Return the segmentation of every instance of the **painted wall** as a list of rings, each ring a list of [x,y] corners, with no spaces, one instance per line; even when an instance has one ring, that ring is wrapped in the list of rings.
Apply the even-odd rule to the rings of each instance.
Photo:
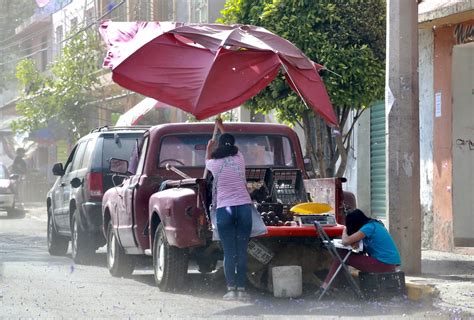
[[[434,66],[433,70],[434,80],[434,94],[435,112],[433,124],[434,135],[433,140],[433,192],[434,196],[433,203],[433,249],[449,251],[453,249],[453,236],[452,185],[452,105],[451,97],[452,95],[451,79],[452,67],[452,49],[455,42],[452,26],[440,27],[434,30]],[[438,104],[436,101],[436,96],[438,96]]]
[[[433,119],[434,105],[433,80],[434,34],[432,29],[423,29],[419,31],[419,106],[420,128],[420,193],[422,224],[422,247],[427,248],[432,248],[433,230]]]

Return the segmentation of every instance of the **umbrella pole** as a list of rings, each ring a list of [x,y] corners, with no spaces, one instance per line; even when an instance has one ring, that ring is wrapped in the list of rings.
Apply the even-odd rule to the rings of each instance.
[[[216,118],[213,134],[211,140],[216,140],[217,132],[218,130],[217,121],[221,119],[221,114],[219,113]],[[206,179],[208,171],[206,166],[203,175],[203,179]],[[207,152],[207,148],[206,150],[206,154],[205,158],[207,159],[208,155]]]
[[[295,88],[298,95],[301,99],[306,107],[306,108],[310,109],[306,101],[293,80],[285,64],[280,59],[281,65],[282,65],[285,72],[288,76],[288,77],[293,85],[294,89]]]

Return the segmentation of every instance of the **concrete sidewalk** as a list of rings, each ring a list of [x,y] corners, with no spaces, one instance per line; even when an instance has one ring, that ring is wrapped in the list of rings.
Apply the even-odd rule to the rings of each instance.
[[[422,274],[417,276],[406,276],[408,298],[415,301],[427,300],[442,308],[456,313],[469,315],[474,317],[474,248],[457,248],[454,253],[429,250],[422,250]]]

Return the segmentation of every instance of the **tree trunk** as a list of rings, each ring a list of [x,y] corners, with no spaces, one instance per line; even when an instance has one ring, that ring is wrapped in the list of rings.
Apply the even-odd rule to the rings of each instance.
[[[309,157],[313,165],[313,172],[308,172],[310,177],[314,178],[319,176],[316,164],[317,164],[317,159],[315,151],[313,147],[314,139],[311,128],[312,128],[312,121],[313,117],[311,115],[311,110],[306,110],[303,114],[302,118],[303,122],[303,127],[305,138],[306,144],[305,142],[306,157]]]
[[[337,147],[340,155],[340,162],[339,166],[337,170],[336,177],[342,177],[344,174],[346,169],[347,163],[348,150],[345,147],[343,142],[343,138],[342,134],[338,134],[335,138]]]
[[[322,178],[326,178],[327,176],[326,165],[324,159],[324,146],[322,136],[321,120],[319,116],[320,115],[315,115],[314,119],[315,123],[316,136],[317,140],[316,154],[318,159],[319,166],[320,172],[320,177]]]
[[[365,109],[358,109],[353,116],[349,127],[345,133],[343,129],[351,114],[351,110],[348,106],[339,110],[340,126],[337,134],[333,135],[333,129],[327,126],[321,118],[310,110],[306,110],[303,114],[303,128],[306,140],[306,156],[310,157],[312,162],[315,167],[315,175],[322,178],[329,177],[342,177],[345,173],[347,166],[348,156],[351,145],[351,138],[356,122]]]

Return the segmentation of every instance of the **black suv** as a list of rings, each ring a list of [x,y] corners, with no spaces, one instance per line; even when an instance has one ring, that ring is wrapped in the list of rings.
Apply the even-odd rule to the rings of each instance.
[[[70,239],[72,259],[77,263],[86,262],[91,255],[106,242],[101,230],[102,224],[101,208],[103,195],[107,190],[121,182],[119,177],[113,175],[109,170],[109,162],[111,158],[132,159],[138,154],[138,148],[147,128],[141,127],[103,127],[94,130],[79,140],[71,152],[65,164],[57,163],[53,166],[53,172],[58,178],[48,193],[46,198],[48,214],[47,240],[48,250],[51,255],[64,255],[67,251]]]

